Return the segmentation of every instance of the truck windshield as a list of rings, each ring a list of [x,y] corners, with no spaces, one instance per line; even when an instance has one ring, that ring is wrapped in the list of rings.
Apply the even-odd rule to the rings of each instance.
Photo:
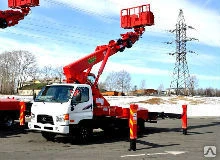
[[[37,102],[55,102],[59,103],[68,102],[70,98],[71,93],[73,89],[73,86],[58,85],[54,85],[52,86],[45,86],[39,93],[35,100]]]

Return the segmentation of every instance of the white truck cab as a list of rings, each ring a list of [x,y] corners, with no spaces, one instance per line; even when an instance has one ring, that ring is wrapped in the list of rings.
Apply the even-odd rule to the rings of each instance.
[[[71,134],[71,130],[72,130],[71,126],[77,126],[81,121],[86,120],[91,120],[93,117],[93,100],[92,93],[90,85],[84,84],[55,84],[51,85],[48,85],[43,88],[34,100],[31,110],[31,120],[28,124],[30,130],[37,130],[41,131],[43,136],[48,140],[54,138],[56,134]]]

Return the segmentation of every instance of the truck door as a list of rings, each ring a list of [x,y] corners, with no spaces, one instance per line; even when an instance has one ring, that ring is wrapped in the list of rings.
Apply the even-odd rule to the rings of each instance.
[[[90,92],[92,91],[87,87],[85,86],[78,86],[75,90],[72,97],[71,102],[71,110],[70,119],[74,119],[74,123],[75,122],[79,121],[78,122],[83,119],[92,119],[93,103],[92,96]]]

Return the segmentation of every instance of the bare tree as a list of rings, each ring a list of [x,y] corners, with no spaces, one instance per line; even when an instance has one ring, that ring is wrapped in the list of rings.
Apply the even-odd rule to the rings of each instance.
[[[63,67],[61,66],[54,68],[54,75],[57,80],[58,78],[60,83],[61,83],[64,75],[63,72]]]
[[[106,86],[105,82],[99,82],[98,86],[100,91],[102,92],[106,91]]]
[[[214,89],[210,87],[211,88],[207,88],[206,91],[206,96],[210,97],[214,97],[216,94],[216,93],[215,89]]]
[[[116,87],[116,83],[117,79],[116,80],[117,76],[117,73],[116,72],[113,72],[109,73],[109,74],[106,79],[104,83],[106,84],[106,89],[110,91],[113,91],[117,89]]]
[[[57,66],[55,67],[51,65],[47,65],[45,66],[39,70],[39,74],[42,80],[46,81],[47,83],[47,84],[51,82],[51,80],[54,81],[54,79],[57,83],[59,80],[59,83],[62,83],[63,78],[64,80],[63,67],[61,66]]]
[[[40,71],[40,74],[42,78],[46,81],[47,81],[47,85],[48,84],[50,79],[52,78],[54,74],[54,70],[51,65],[46,65],[48,66],[44,66]]]
[[[0,79],[1,85],[1,87],[0,92],[6,94],[10,94],[11,90],[10,83],[12,83],[11,68],[12,64],[11,59],[9,54],[5,54],[7,53],[5,52],[1,54],[0,55],[0,75],[1,81]]]
[[[198,88],[196,91],[197,95],[204,96],[204,89],[202,88]]]
[[[140,86],[140,90],[141,88],[142,90],[146,88],[146,81],[145,80],[141,80]]]
[[[29,77],[33,77],[36,72],[37,68],[37,66],[36,59],[34,55],[27,51],[20,50],[18,51],[14,51],[10,52],[6,51],[1,54],[0,55],[0,68],[1,72],[0,76],[1,88],[1,93],[9,94],[13,94],[17,88],[22,86],[24,81],[26,81]]]
[[[17,71],[17,75],[18,87],[22,87],[24,82],[29,78],[33,79],[36,75],[38,68],[36,58],[33,54],[28,51],[24,51],[20,50],[21,51],[14,51],[11,53],[15,56],[16,56],[17,61],[16,65]]]
[[[144,80],[142,80],[140,84],[140,88],[142,91],[142,95],[144,95],[144,90],[146,87],[146,81]]]
[[[117,79],[116,83],[117,85],[117,89],[122,92],[123,95],[124,93],[129,91],[131,86],[131,79],[130,75],[127,71],[123,70],[118,72],[117,73]]]
[[[107,90],[109,90],[113,91],[113,90],[122,92],[123,95],[125,91],[126,92],[130,90],[130,88],[131,78],[129,73],[123,70],[122,71],[116,72],[111,72],[107,77],[105,81],[105,85]]]
[[[189,91],[192,96],[196,95],[195,94],[195,88],[199,87],[198,86],[198,80],[196,76],[194,75],[192,76],[190,76],[188,80]]]
[[[158,88],[158,94],[160,95],[164,89],[164,85],[162,84],[160,84]]]
[[[220,89],[216,89],[216,97],[220,97]]]

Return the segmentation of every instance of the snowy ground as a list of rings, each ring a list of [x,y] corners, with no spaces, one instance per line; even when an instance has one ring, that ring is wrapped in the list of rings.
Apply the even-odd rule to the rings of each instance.
[[[178,113],[181,114],[182,112],[182,106],[183,104],[187,104],[188,108],[188,116],[191,117],[206,117],[215,116],[220,117],[220,97],[184,97],[170,96],[168,97],[164,96],[160,97],[154,96],[138,96],[140,97],[132,96],[115,96],[109,97],[107,96],[106,98],[112,106],[114,106],[129,107],[131,103],[133,103],[138,104],[139,108],[147,108],[149,111],[154,112]],[[6,96],[0,95],[0,98],[14,97],[18,99],[26,101],[29,101],[33,98],[30,96]]]
[[[152,112],[156,112],[177,113],[182,113],[182,106],[183,104],[187,104],[187,108],[188,116],[191,117],[197,117],[197,116],[201,117],[212,116],[216,116],[220,117],[220,97],[216,98],[217,97],[175,97],[177,96],[165,97],[145,96],[136,97],[132,96],[128,96],[130,97],[106,97],[112,106],[113,105],[118,105],[124,107],[128,107],[132,103],[138,104],[139,107],[146,108],[150,111]]]

